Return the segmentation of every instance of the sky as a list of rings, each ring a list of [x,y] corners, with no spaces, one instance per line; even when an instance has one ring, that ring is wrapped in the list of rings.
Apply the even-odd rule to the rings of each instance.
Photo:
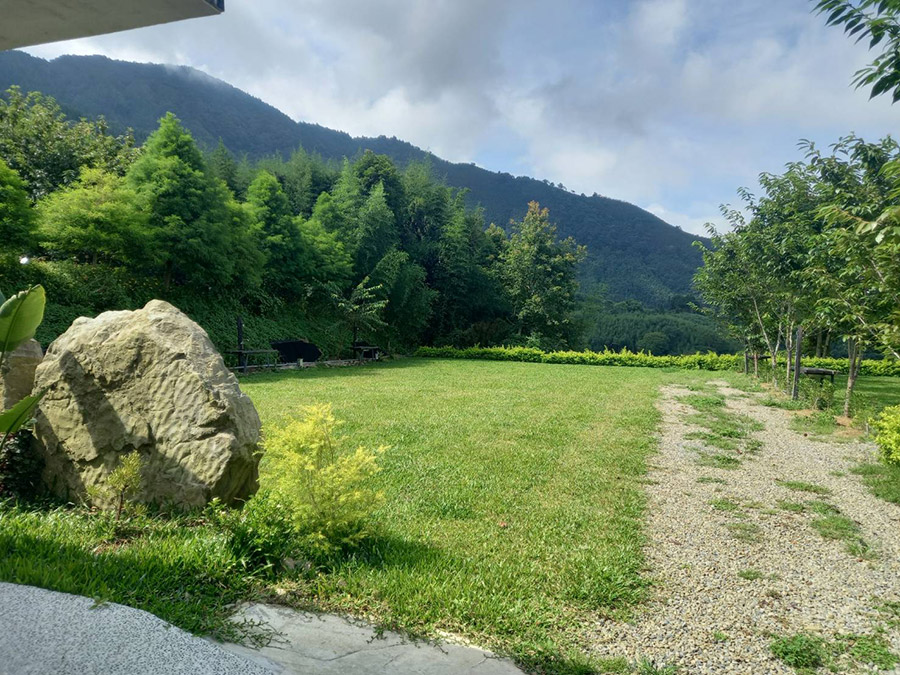
[[[27,49],[45,59],[64,54],[101,54],[116,59],[192,66],[259,97],[293,118],[364,136],[397,136],[451,161],[474,163],[488,169],[550,180],[571,190],[627,200],[688,231],[701,234],[707,221],[724,227],[718,206],[738,203],[737,187],[756,188],[759,172],[779,172],[787,161],[802,158],[796,142],[807,138],[824,147],[850,132],[875,140],[894,131],[900,108],[851,86],[852,75],[872,58],[864,44],[856,44],[812,13],[810,0],[419,0],[227,0],[224,15]]]

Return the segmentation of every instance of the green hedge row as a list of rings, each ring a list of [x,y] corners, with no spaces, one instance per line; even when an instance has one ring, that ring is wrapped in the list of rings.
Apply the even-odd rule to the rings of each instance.
[[[461,349],[450,347],[421,347],[414,354],[419,357],[473,359],[543,363],[666,368],[719,371],[741,369],[743,364],[743,354],[732,354],[700,353],[687,355],[657,356],[641,352],[632,352],[628,350],[595,352],[558,351],[548,352],[526,347],[473,347]],[[859,371],[864,375],[889,376],[900,376],[900,361],[886,360],[864,360]],[[807,366],[833,369],[844,374],[848,365],[846,359],[824,358],[807,358],[802,362]]]

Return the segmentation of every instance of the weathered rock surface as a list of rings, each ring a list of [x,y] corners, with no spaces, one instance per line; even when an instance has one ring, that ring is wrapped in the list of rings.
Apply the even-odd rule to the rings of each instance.
[[[35,375],[35,388],[48,388],[38,412],[35,435],[45,460],[44,482],[53,493],[73,501],[81,496],[89,486],[101,485],[123,455],[137,449],[146,462],[139,501],[185,506],[202,506],[215,496],[228,503],[251,495],[257,488],[260,420],[250,399],[240,391],[236,378],[229,372],[204,330],[167,302],[153,300],[141,310],[106,312],[93,319],[77,319],[68,331],[51,344]]]
[[[0,410],[6,410],[32,392],[36,368],[43,358],[42,350],[39,343],[32,339],[22,344],[15,350],[4,357],[2,368],[0,372]]]

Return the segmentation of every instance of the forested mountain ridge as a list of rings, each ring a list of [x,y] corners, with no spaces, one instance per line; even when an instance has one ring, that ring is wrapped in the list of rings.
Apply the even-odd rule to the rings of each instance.
[[[452,186],[469,189],[468,202],[483,206],[486,220],[505,227],[511,219],[521,220],[530,200],[549,208],[562,236],[573,236],[589,250],[580,275],[587,289],[595,283],[605,286],[611,299],[634,298],[650,305],[665,306],[672,295],[689,292],[692,276],[702,260],[691,244],[696,238],[632,204],[603,197],[577,195],[536,179],[493,172],[468,164],[452,164],[397,138],[358,138],[314,124],[294,121],[275,108],[234,87],[191,68],[114,61],[100,56],[64,56],[48,62],[21,52],[0,52],[0,91],[16,84],[26,91],[37,90],[56,98],[70,117],[105,115],[112,131],[119,132],[131,127],[140,143],[157,127],[159,118],[169,111],[176,113],[202,147],[213,148],[220,138],[232,152],[254,158],[275,153],[286,155],[298,146],[329,159],[352,158],[367,149],[388,155],[402,167],[412,160],[429,159],[435,174]]]

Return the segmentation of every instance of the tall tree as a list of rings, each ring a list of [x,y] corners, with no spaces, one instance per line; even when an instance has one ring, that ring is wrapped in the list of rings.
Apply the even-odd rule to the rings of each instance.
[[[25,95],[16,86],[0,96],[0,158],[17,171],[24,182],[30,198],[35,201],[56,189],[74,182],[78,178],[82,167],[100,168],[121,175],[127,170],[136,155],[133,138],[130,134],[116,137],[110,135],[104,119],[69,122],[54,99],[35,92]]]
[[[88,168],[83,170],[80,179],[68,187],[53,193],[39,203],[40,236],[43,246],[51,253],[95,264],[100,261],[119,265],[126,264],[139,267],[141,261],[151,254],[150,237],[146,214],[139,209],[136,192],[126,184],[123,178],[102,170]]]
[[[409,254],[392,248],[379,262],[372,272],[372,282],[377,284],[378,294],[386,303],[383,314],[384,324],[375,332],[377,337],[383,339],[383,347],[390,352],[396,347],[412,348],[418,344],[431,314],[431,305],[435,292],[426,285],[425,272],[423,268],[411,261]]]
[[[355,269],[358,278],[368,276],[382,257],[393,247],[398,243],[394,215],[387,203],[383,185],[379,182],[373,188],[359,212],[355,237]]]
[[[224,184],[211,175],[196,144],[174,115],[170,113],[160,120],[160,127],[148,138],[141,155],[128,172],[128,184],[137,192],[141,207],[147,211],[149,225],[152,233],[154,258],[150,262],[159,268],[165,290],[176,284],[208,289],[229,284],[234,280],[238,257],[245,261],[259,255],[257,250],[248,247],[248,240],[240,230],[246,222],[234,218],[229,209],[230,196]]]
[[[3,250],[0,254],[9,254],[20,255],[28,252],[30,247],[34,244],[34,223],[33,212],[24,183],[16,171],[12,169],[0,157],[0,239],[3,243]]]
[[[573,338],[574,325],[572,318],[577,288],[576,267],[585,254],[585,248],[577,245],[573,238],[560,241],[556,233],[556,227],[550,224],[548,209],[541,209],[537,202],[530,202],[523,221],[512,224],[513,232],[502,254],[502,274],[518,325],[519,334],[541,341],[548,346],[562,346]]]
[[[277,178],[267,171],[261,171],[249,186],[247,204],[254,226],[258,231],[261,242],[261,248],[267,259],[264,275],[264,282],[269,290],[277,294],[284,294],[297,298],[303,293],[304,271],[299,265],[304,251],[300,232],[294,220],[288,200]]]
[[[238,182],[238,164],[234,156],[231,152],[225,145],[223,140],[220,138],[216,148],[210,154],[208,158],[208,164],[210,172],[213,176],[224,182],[234,195],[238,195],[241,188]]]

